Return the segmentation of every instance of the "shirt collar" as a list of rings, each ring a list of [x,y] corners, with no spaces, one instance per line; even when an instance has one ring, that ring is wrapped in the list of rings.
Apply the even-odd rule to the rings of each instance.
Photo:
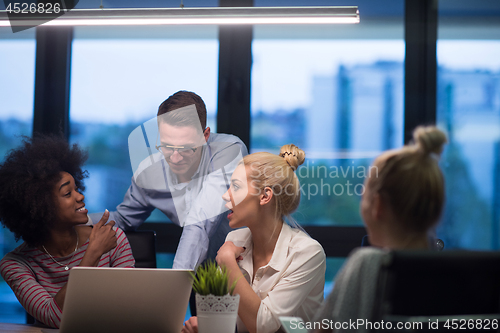
[[[246,233],[242,234],[241,238],[240,238],[232,242],[236,241],[239,243],[234,245],[240,246],[245,248],[244,252],[240,256],[245,257],[250,253],[252,253],[253,246],[252,245],[252,236],[250,231],[248,228],[244,228],[248,231]]]
[[[251,281],[250,275],[252,275],[253,270],[253,266],[251,258],[253,249],[252,242],[252,236],[250,231],[248,228],[244,228],[246,232],[240,234],[238,238],[232,239],[232,242],[237,246],[244,247],[245,249],[241,254],[242,260],[238,262],[239,267],[247,272],[248,276],[246,277],[247,281]],[[250,260],[243,260],[248,256],[250,256]]]
[[[291,239],[293,235],[293,231],[291,227],[284,222],[273,253],[270,261],[266,266],[270,267],[276,271],[280,271],[283,267],[286,262],[286,258],[289,252],[289,246]],[[240,255],[244,258],[248,255],[252,255],[253,248],[252,245],[252,236],[250,230],[246,229],[249,231],[241,235],[240,239],[234,239],[232,243],[237,242],[237,246],[245,247],[247,249]],[[251,266],[251,261],[244,261],[240,265],[240,267],[250,272],[252,271],[253,267],[246,267],[244,263],[247,263]]]

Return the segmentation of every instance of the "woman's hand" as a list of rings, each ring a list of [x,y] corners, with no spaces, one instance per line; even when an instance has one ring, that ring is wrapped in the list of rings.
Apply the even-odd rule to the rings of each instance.
[[[91,233],[89,237],[89,248],[92,247],[94,251],[99,254],[100,257],[103,254],[108,252],[117,246],[117,242],[116,233],[112,228],[116,222],[112,221],[106,224],[109,218],[110,213],[106,210],[103,215],[100,221],[95,225],[94,225]]]
[[[198,326],[197,317],[195,316],[193,316],[184,323],[184,327],[182,329],[181,333],[197,333],[198,331]]]
[[[234,243],[230,241],[226,241],[217,252],[216,260],[220,267],[223,265],[227,267],[231,264],[241,259],[240,255],[246,250],[242,247],[237,247]]]
[[[107,224],[105,224],[109,218],[109,211],[106,210],[101,219],[98,223],[94,225],[90,234],[89,239],[89,244],[87,249],[79,265],[80,266],[98,266],[101,256],[105,253],[109,251],[117,246],[117,241],[116,232],[112,228],[116,222],[111,221]]]
[[[97,251],[101,255],[107,252],[116,247],[117,243],[116,232],[112,228],[116,222],[112,221],[106,224],[109,218],[110,213],[106,210],[103,215],[100,221],[95,225],[94,225],[91,233],[89,237],[89,247],[93,246],[93,249]]]

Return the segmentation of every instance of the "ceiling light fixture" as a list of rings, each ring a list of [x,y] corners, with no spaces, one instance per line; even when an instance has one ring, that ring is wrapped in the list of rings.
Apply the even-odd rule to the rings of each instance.
[[[22,27],[39,25],[50,26],[76,26],[93,25],[97,26],[116,25],[208,25],[281,24],[338,24],[359,23],[359,14],[357,6],[327,6],[323,7],[217,7],[195,8],[165,8],[139,9],[135,8],[125,9],[74,9],[66,12],[61,16],[47,22],[47,16],[41,17],[28,13],[23,17],[8,17],[7,11],[0,11],[0,26]]]

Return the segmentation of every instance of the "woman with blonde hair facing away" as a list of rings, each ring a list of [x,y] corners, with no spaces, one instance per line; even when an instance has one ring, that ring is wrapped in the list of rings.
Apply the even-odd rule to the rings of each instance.
[[[281,148],[279,156],[264,152],[256,153],[246,156],[232,174],[230,187],[223,197],[227,203],[229,224],[233,228],[241,228],[228,234],[225,244],[219,249],[216,259],[218,264],[227,268],[230,275],[230,284],[236,281],[235,293],[240,295],[237,326],[239,332],[256,332],[260,333],[277,332],[280,328],[279,316],[297,316],[307,321],[311,320],[322,302],[326,264],[324,251],[320,244],[298,228],[294,228],[283,222],[285,218],[291,219],[290,214],[296,210],[300,201],[300,183],[294,171],[304,162],[305,153],[294,145],[286,145]],[[197,318],[193,317],[184,324],[183,332],[197,332]]]
[[[333,290],[322,306],[320,311],[313,322],[320,322],[325,319],[340,324],[359,319],[370,320],[373,312],[377,280],[381,264],[381,259],[388,250],[407,250],[430,249],[429,232],[437,223],[441,215],[445,200],[444,178],[438,164],[439,157],[447,140],[446,135],[434,126],[415,128],[412,143],[399,149],[388,151],[376,158],[370,170],[369,176],[365,181],[365,189],[360,206],[360,210],[372,247],[361,248],[353,251],[346,263],[336,277]],[[322,327],[322,332],[331,332],[333,327]],[[335,331],[350,330],[346,327],[337,327]],[[366,331],[366,327],[358,327],[358,331]]]

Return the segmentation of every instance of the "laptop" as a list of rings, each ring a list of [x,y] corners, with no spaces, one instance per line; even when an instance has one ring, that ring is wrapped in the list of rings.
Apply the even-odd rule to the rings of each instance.
[[[140,332],[177,333],[181,331],[187,308],[193,281],[188,270],[158,269],[118,268],[74,267],[70,271],[61,323],[59,333],[94,332]]]

